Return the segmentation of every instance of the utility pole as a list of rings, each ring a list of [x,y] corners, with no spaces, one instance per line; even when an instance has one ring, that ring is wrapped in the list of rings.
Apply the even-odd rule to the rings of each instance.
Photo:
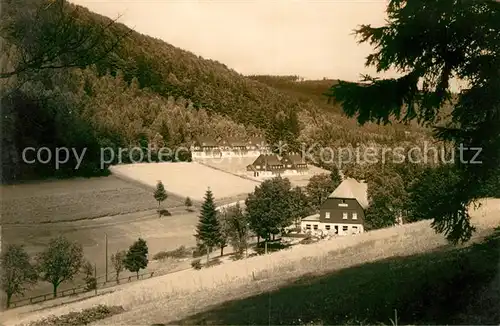
[[[95,294],[97,297],[97,268],[95,263],[94,265],[94,275],[96,283],[95,286],[96,284],[95,289]]]
[[[108,242],[107,233],[105,233],[105,282],[108,282]]]

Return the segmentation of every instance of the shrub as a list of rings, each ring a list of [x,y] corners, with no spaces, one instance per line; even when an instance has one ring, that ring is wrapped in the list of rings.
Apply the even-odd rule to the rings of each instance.
[[[206,248],[203,246],[198,245],[194,250],[192,254],[192,257],[195,258],[202,257],[206,255]],[[213,247],[211,251],[210,249],[210,253],[212,253],[214,251]]]
[[[161,251],[156,254],[153,256],[153,260],[162,260],[168,258],[174,258],[176,259],[185,258],[189,257],[190,253],[190,249],[189,251],[185,246],[181,246],[176,249],[169,251]]]
[[[86,325],[111,316],[117,314],[121,313],[125,311],[122,306],[112,306],[98,305],[98,306],[90,308],[77,312],[71,312],[67,314],[59,316],[52,316],[36,321],[29,323],[28,326],[75,326]]]
[[[222,263],[219,258],[216,258],[209,261],[209,262],[204,265],[204,267],[208,268],[211,267],[219,265]]]
[[[298,243],[303,244],[311,244],[316,242],[319,240],[316,238],[310,237],[306,237],[308,238],[305,238]]]
[[[159,216],[171,216],[172,214],[166,209],[160,209],[158,210]]]
[[[86,284],[85,289],[87,291],[91,291],[96,289],[97,287],[97,279],[94,277],[89,277],[85,279]]]
[[[201,261],[201,259],[196,259],[191,262],[191,266],[195,269],[198,270],[202,268]]]
[[[236,253],[230,256],[231,261],[232,260],[235,261],[243,259],[245,256],[245,255],[240,253]]]

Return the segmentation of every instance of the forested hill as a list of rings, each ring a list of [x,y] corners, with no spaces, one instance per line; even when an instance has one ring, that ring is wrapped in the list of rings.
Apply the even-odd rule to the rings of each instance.
[[[342,117],[340,108],[329,105],[321,98],[322,87],[326,91],[330,85],[324,81],[302,83],[298,89],[284,89],[282,84],[269,82],[287,77],[248,78],[218,62],[205,59],[160,40],[132,31],[126,26],[91,12],[85,8],[59,1],[10,0],[3,6],[2,21],[2,37],[7,45],[2,56],[2,75],[1,84],[4,127],[3,148],[3,181],[49,176],[94,175],[102,172],[97,163],[99,146],[128,146],[155,142],[175,147],[189,143],[194,135],[265,135],[271,143],[281,139],[296,146],[298,142],[329,144],[337,146],[356,143],[413,141],[421,137],[421,129],[412,127],[410,137],[405,131],[410,127],[397,125],[387,126],[368,125],[359,128],[355,121]],[[22,148],[29,147],[53,147],[88,148],[86,160],[79,170],[74,170],[69,162],[57,171],[50,165],[25,165],[21,159]],[[34,59],[46,57],[48,52],[51,62],[45,65]]]

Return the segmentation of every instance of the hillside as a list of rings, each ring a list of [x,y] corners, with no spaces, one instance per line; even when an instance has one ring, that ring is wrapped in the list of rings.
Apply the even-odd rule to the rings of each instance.
[[[232,262],[228,261],[219,266],[200,270],[189,270],[118,287],[115,292],[81,301],[42,310],[37,306],[24,307],[6,312],[3,322],[7,325],[21,325],[53,315],[59,316],[101,304],[124,307],[125,312],[104,320],[96,321],[93,325],[143,324],[172,325],[234,325],[255,324],[289,325],[390,324],[396,308],[398,324],[498,324],[499,312],[495,305],[498,299],[498,267],[499,229],[494,230],[500,220],[500,201],[496,199],[483,199],[483,206],[471,212],[473,224],[479,229],[470,242],[458,247],[450,246],[443,237],[432,229],[429,220],[368,232],[355,237],[344,237],[306,245],[299,245],[290,249]]]
[[[310,144],[318,142],[323,145],[340,146],[359,143],[377,143],[392,144],[417,142],[422,137],[422,129],[394,124],[390,126],[367,125],[359,128],[356,122],[341,115],[341,109],[322,102],[321,93],[331,86],[330,81],[308,81],[289,87],[272,81],[283,77],[248,78],[218,62],[205,59],[160,40],[136,32],[123,25],[78,6],[65,4],[63,19],[67,24],[59,30],[57,25],[61,18],[57,5],[46,6],[43,1],[11,0],[2,14],[2,25],[9,27],[3,36],[8,45],[2,59],[4,69],[18,66],[20,58],[36,56],[41,49],[59,49],[66,42],[86,36],[91,40],[75,50],[55,57],[55,61],[76,66],[70,69],[29,69],[10,78],[1,78],[2,104],[7,114],[2,117],[8,125],[4,132],[3,146],[9,150],[4,153],[4,181],[13,181],[22,178],[59,177],[103,174],[97,164],[99,147],[114,147],[153,144],[175,147],[185,145],[196,135],[265,135],[271,143],[282,140],[298,148],[298,141]],[[28,146],[56,148],[64,146],[80,149],[89,148],[83,167],[77,171],[70,167],[63,167],[56,172],[52,166],[22,164],[21,149]],[[81,53],[96,64],[86,68]],[[119,44],[108,53],[106,49],[115,42]],[[29,23],[30,29],[21,28]]]

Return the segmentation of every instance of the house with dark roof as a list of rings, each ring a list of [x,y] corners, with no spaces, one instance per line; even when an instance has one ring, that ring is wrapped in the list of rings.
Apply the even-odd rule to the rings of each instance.
[[[191,147],[192,158],[203,158],[216,157],[220,157],[221,153],[220,148],[218,143],[215,139],[205,136],[197,136],[194,140]]]
[[[236,137],[229,137],[225,138],[221,138],[219,142],[219,145],[223,156],[245,156],[248,154],[247,145],[245,139]]]
[[[365,211],[369,205],[367,193],[368,187],[365,182],[360,182],[351,178],[346,178],[328,197],[321,206],[319,214],[303,218],[301,222],[301,227],[304,232],[313,232],[315,231],[330,234],[345,235],[356,234],[364,232],[365,224]]]
[[[280,175],[285,171],[284,167],[278,156],[275,154],[260,154],[257,158],[253,163],[247,166],[247,172],[251,172],[254,177],[272,177]]]
[[[298,154],[293,153],[282,157],[275,154],[262,154],[251,164],[247,166],[247,170],[250,174],[249,176],[264,178],[267,177],[273,177],[278,175],[287,176],[291,176],[299,174],[304,174],[308,173],[308,166],[304,159]]]
[[[306,161],[304,157],[297,153],[291,153],[283,156],[281,160],[287,170],[294,174],[307,174],[309,169]]]
[[[247,150],[257,152],[261,154],[270,154],[270,150],[271,148],[269,144],[264,137],[250,137],[246,143]]]

